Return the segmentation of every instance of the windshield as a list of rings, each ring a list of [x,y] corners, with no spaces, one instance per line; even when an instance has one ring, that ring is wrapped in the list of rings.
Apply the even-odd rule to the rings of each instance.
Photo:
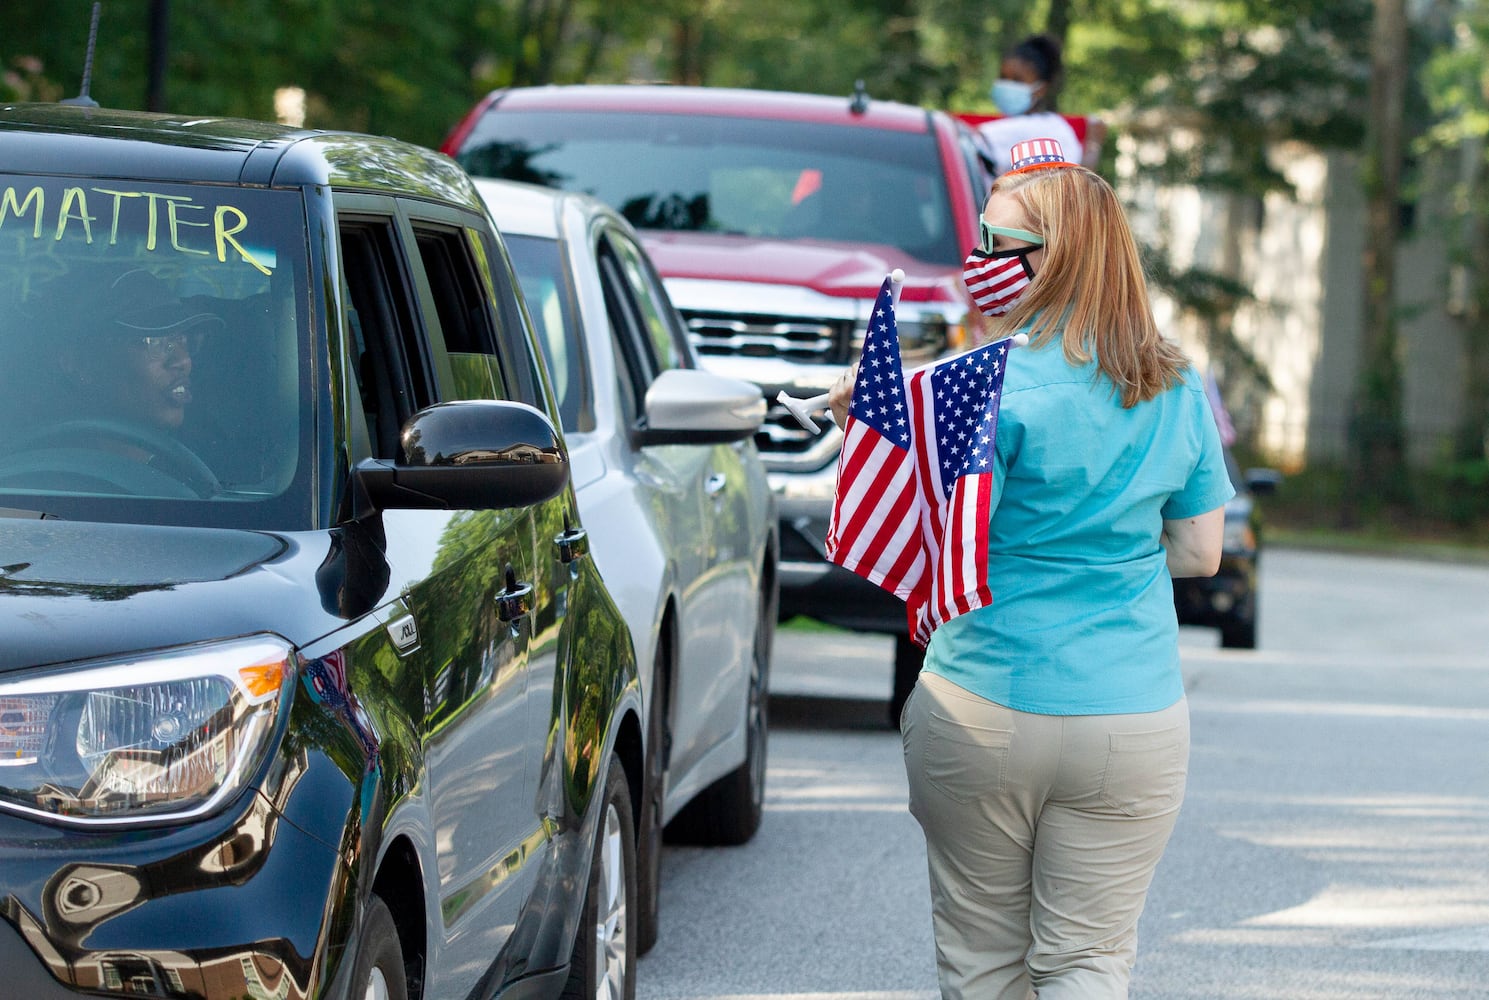
[[[930,133],[906,133],[823,123],[661,114],[577,112],[503,112],[499,108],[481,119],[457,158],[472,174],[513,179],[592,194],[616,207],[637,228],[728,233],[759,237],[884,244],[929,263],[958,267],[962,259],[936,143]]]
[[[301,368],[308,336],[304,212],[297,192],[0,175],[0,508],[89,520],[252,527],[297,527],[309,522],[308,411]]]

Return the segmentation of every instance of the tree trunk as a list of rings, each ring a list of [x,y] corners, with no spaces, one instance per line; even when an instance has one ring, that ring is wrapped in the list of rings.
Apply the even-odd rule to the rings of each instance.
[[[1466,213],[1463,222],[1466,263],[1460,262],[1454,272],[1456,300],[1452,304],[1461,307],[1451,312],[1460,317],[1464,348],[1464,406],[1453,457],[1459,459],[1489,458],[1489,278],[1478,277],[1489,274],[1489,228],[1486,224],[1489,198],[1484,189],[1483,172],[1486,145],[1482,136],[1465,139],[1460,149],[1460,180],[1465,202],[1476,207],[1475,211]]]
[[[1366,159],[1367,227],[1363,259],[1365,308],[1360,370],[1351,413],[1349,482],[1340,510],[1346,528],[1358,523],[1363,507],[1381,501],[1394,506],[1407,500],[1400,360],[1395,304],[1395,251],[1399,228],[1399,198],[1404,144],[1403,125],[1407,62],[1407,25],[1404,0],[1375,0]]]
[[[1046,32],[1058,39],[1063,48],[1066,41],[1071,21],[1070,0],[1051,0],[1046,23]]]
[[[679,14],[675,19],[673,27],[674,48],[673,83],[694,86],[701,84],[701,55],[700,51],[702,30],[699,17],[691,14]]]
[[[148,33],[149,39],[149,59],[147,83],[146,110],[158,112],[167,110],[166,85],[169,56],[169,0],[151,0],[149,8]]]

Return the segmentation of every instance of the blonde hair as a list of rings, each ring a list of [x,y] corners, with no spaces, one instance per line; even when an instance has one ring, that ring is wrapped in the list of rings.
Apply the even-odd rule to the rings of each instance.
[[[1072,364],[1083,365],[1095,357],[1101,371],[1111,380],[1125,408],[1146,401],[1178,383],[1190,362],[1181,349],[1161,335],[1154,320],[1137,247],[1115,192],[1100,176],[1081,166],[1070,166],[1006,174],[995,182],[990,192],[1011,195],[1023,208],[1029,228],[1045,237],[1043,265],[1020,301],[1001,321],[1009,332],[1028,325],[1032,346],[1041,346],[1061,333],[1064,354]]]

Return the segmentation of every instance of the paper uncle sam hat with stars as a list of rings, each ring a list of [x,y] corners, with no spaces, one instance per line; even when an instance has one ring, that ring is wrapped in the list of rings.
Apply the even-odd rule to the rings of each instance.
[[[1017,173],[1043,168],[1076,166],[1065,156],[1061,143],[1054,138],[1032,138],[1014,144],[1010,150],[1011,169],[1006,173]]]

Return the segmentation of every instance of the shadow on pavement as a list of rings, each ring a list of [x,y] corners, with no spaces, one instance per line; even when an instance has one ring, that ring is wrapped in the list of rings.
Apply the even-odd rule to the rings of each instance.
[[[802,695],[771,694],[769,704],[769,724],[772,728],[830,730],[891,730],[887,700],[882,699],[849,698]]]

